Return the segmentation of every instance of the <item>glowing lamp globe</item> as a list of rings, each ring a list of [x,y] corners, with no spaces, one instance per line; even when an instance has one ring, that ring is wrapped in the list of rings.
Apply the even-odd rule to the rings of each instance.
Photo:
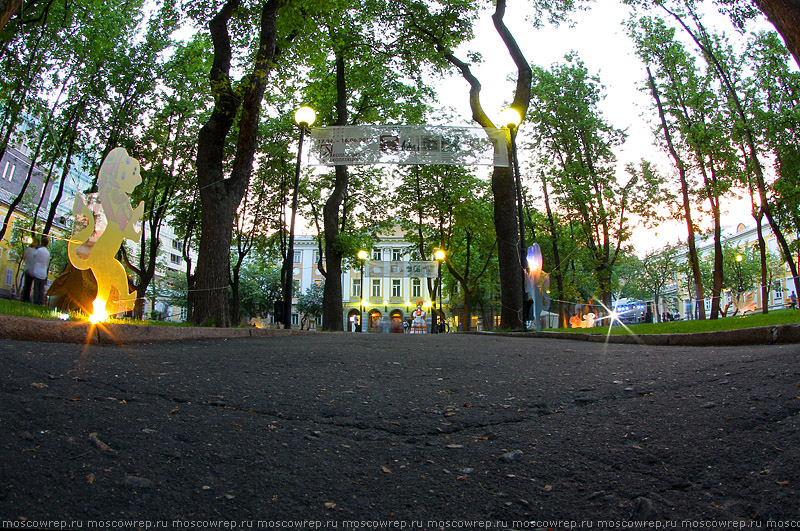
[[[509,107],[503,110],[500,114],[500,121],[504,127],[515,128],[522,122],[522,118],[519,112],[515,109]]]
[[[445,256],[445,251],[441,249],[437,249],[434,254],[434,256],[437,261],[441,261],[444,260]]]
[[[316,112],[312,108],[305,106],[301,107],[295,112],[294,117],[296,123],[301,126],[308,126],[312,125],[315,121],[316,117]]]
[[[357,256],[360,260],[366,260],[368,256],[367,252],[363,250],[359,250],[361,251],[358,251]]]

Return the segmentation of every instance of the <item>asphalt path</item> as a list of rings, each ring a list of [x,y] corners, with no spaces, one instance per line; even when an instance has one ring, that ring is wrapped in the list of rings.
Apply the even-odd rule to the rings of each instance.
[[[733,528],[731,523],[800,523],[800,344],[751,346],[691,347],[603,344],[549,339],[466,335],[320,334],[119,346],[0,341],[0,524],[5,528],[207,528],[211,527],[296,528],[414,528],[555,529],[567,525],[629,529],[632,523],[714,523],[717,529]]]

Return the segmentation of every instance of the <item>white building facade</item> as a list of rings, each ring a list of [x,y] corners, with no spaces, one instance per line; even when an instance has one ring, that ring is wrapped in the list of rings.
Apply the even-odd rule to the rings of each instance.
[[[414,277],[403,273],[393,275],[393,265],[406,264],[411,260],[411,244],[405,241],[403,233],[398,227],[389,234],[381,235],[371,249],[365,249],[369,257],[361,264],[357,259],[353,268],[343,272],[342,279],[343,328],[347,331],[354,331],[392,333],[403,333],[419,303],[425,312],[429,330],[432,315],[440,303],[437,292],[436,298],[431,292],[434,281],[429,286],[430,267],[426,276]],[[297,297],[305,292],[314,283],[320,283],[325,280],[318,268],[319,248],[316,236],[296,236],[294,245],[293,270],[295,285],[291,318],[293,326],[299,325],[301,317],[296,311]],[[316,324],[321,324],[320,318]]]
[[[770,311],[788,307],[790,294],[795,291],[794,279],[788,263],[783,262],[780,273],[772,278],[768,292],[768,300],[763,301],[760,286],[756,286],[745,292],[745,295],[752,294],[755,304],[756,311],[760,311],[765,303]],[[666,285],[662,298],[677,311],[683,319],[696,319],[697,306],[693,295],[688,293],[686,287],[689,283],[683,277],[681,272],[676,268],[670,283]],[[723,231],[722,244],[742,251],[742,252],[758,245],[758,236],[756,227],[740,223]],[[763,223],[762,230],[768,253],[776,257],[781,256],[777,240],[768,223]],[[701,257],[713,254],[713,239],[707,239],[698,242],[698,253]],[[722,295],[721,306],[725,307],[736,297],[736,293],[725,291]],[[707,315],[710,314],[711,301],[710,293],[704,293],[704,302]],[[800,270],[800,256],[792,257]],[[787,237],[790,243],[796,239],[797,235]]]

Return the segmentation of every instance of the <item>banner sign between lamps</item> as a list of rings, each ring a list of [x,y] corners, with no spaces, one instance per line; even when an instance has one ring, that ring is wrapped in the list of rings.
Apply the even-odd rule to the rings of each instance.
[[[309,155],[309,165],[329,165],[415,164],[426,165],[438,164],[467,166],[476,165],[509,166],[505,132],[501,129],[492,128],[442,126],[336,126],[311,129],[312,144]]]
[[[368,263],[367,276],[371,278],[437,278],[438,268],[438,262],[434,261],[373,261]]]

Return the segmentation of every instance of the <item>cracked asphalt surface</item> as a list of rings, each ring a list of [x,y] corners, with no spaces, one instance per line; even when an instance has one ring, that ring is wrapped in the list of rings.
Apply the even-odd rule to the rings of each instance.
[[[551,520],[684,520],[764,522],[771,520],[800,522],[800,345],[721,347],[663,347],[456,334],[425,335],[319,334],[314,335],[104,347],[0,340],[0,521],[28,522],[47,519],[282,520],[425,522],[422,528],[445,527],[445,521],[491,520],[526,529],[520,522]]]

